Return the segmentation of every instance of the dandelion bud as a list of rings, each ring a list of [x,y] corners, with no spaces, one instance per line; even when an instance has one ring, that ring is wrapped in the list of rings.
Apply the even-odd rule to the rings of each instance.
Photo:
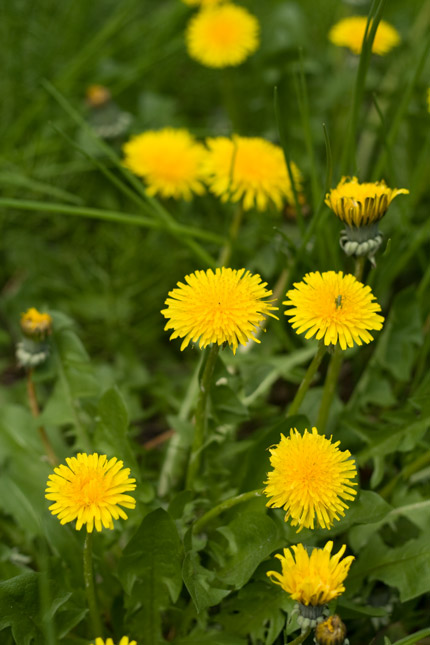
[[[342,645],[345,643],[346,631],[347,631],[345,625],[338,615],[333,615],[318,624],[315,630],[315,642],[319,645]]]
[[[20,325],[23,332],[26,337],[37,340],[42,340],[51,333],[52,327],[52,319],[49,314],[40,312],[35,308],[31,308],[21,315]]]

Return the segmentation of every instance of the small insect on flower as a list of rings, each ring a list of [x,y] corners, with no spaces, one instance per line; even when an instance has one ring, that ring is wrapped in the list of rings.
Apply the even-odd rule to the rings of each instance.
[[[45,498],[55,502],[48,508],[53,515],[57,515],[59,520],[63,524],[76,520],[76,530],[80,530],[85,523],[88,532],[92,533],[94,526],[98,532],[104,528],[113,529],[113,519],[127,519],[127,515],[120,506],[134,510],[136,503],[135,499],[129,495],[123,494],[136,488],[136,480],[130,477],[130,468],[123,468],[123,462],[114,457],[108,460],[105,455],[79,453],[76,457],[66,458],[67,466],[62,464],[54,469],[54,474],[49,475]]]

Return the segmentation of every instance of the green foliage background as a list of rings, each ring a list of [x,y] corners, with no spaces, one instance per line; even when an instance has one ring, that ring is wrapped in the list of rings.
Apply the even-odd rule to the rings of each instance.
[[[262,48],[241,67],[223,72],[207,69],[188,59],[182,34],[192,11],[178,0],[102,0],[69,2],[18,0],[0,5],[1,78],[0,357],[0,636],[2,644],[89,644],[96,636],[89,627],[82,577],[83,536],[51,516],[43,493],[50,470],[36,429],[42,421],[61,460],[77,451],[95,451],[122,459],[137,479],[137,508],[126,522],[95,537],[95,570],[101,610],[107,635],[135,637],[139,645],[164,643],[230,645],[285,643],[297,626],[294,620],[284,627],[294,603],[264,575],[274,566],[273,554],[292,543],[346,545],[356,559],[336,609],[347,625],[351,643],[428,643],[430,606],[430,406],[429,191],[430,119],[425,98],[429,80],[430,1],[424,0],[346,3],[338,0],[242,0],[261,22]],[[249,212],[234,247],[230,266],[260,273],[272,289],[284,270],[287,288],[310,270],[353,270],[353,261],[342,256],[337,242],[341,224],[323,204],[324,192],[345,174],[358,174],[361,180],[385,179],[390,187],[407,187],[411,194],[395,201],[380,226],[386,239],[374,269],[367,264],[365,278],[381,304],[387,323],[371,345],[347,351],[327,431],[353,453],[360,470],[360,497],[332,530],[294,533],[279,511],[268,511],[258,495],[218,515],[200,531],[192,530],[197,519],[231,496],[261,488],[269,467],[267,449],[292,427],[302,430],[315,424],[327,362],[295,418],[284,415],[316,347],[295,334],[284,319],[269,322],[261,344],[244,353],[221,352],[211,396],[209,431],[195,492],[184,490],[184,472],[192,436],[200,352],[196,347],[179,352],[179,342],[169,342],[160,313],[168,291],[189,272],[213,266],[227,237],[234,208],[208,195],[188,203],[147,200],[142,184],[121,168],[121,138],[108,145],[94,135],[92,117],[83,99],[87,85],[97,82],[108,86],[119,109],[132,114],[131,133],[169,125],[188,128],[200,138],[233,132],[280,141],[274,105],[274,86],[278,88],[279,125],[286,151],[305,174],[306,217],[290,219],[281,214]],[[371,57],[365,77],[358,58],[329,44],[326,33],[336,20],[355,11],[365,14],[378,10],[401,32],[402,44],[386,57]],[[51,358],[34,374],[42,415],[36,423],[27,407],[25,376],[15,365],[15,343],[20,339],[19,315],[33,305],[54,317]],[[172,429],[176,435],[155,445],[153,441]]]

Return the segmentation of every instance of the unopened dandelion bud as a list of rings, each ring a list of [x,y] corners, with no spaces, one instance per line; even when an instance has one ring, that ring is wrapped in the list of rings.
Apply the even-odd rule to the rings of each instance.
[[[333,615],[318,624],[315,630],[315,643],[318,645],[344,645],[347,641],[345,640],[347,631],[345,625],[338,615]]]
[[[41,313],[35,308],[29,308],[26,312],[21,314],[21,318],[20,322],[21,328],[25,336],[32,339],[41,340],[50,334],[52,330],[52,317],[47,313]]]
[[[111,100],[111,94],[108,88],[102,85],[98,84],[93,84],[87,87],[86,94],[86,99],[88,103],[91,107],[96,108],[103,106]]]

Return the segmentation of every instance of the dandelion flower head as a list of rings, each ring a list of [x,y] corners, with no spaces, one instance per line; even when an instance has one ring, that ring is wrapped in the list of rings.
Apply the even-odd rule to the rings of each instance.
[[[207,6],[212,5],[219,4],[225,0],[182,0],[184,3],[190,6]]]
[[[261,342],[253,335],[266,316],[276,317],[271,312],[277,309],[266,299],[273,293],[266,289],[267,283],[262,283],[259,274],[253,275],[244,269],[238,270],[223,267],[215,270],[198,271],[185,277],[186,284],[179,282],[176,288],[169,292],[169,296],[165,302],[167,308],[160,311],[168,321],[164,329],[174,329],[170,339],[182,338],[181,351],[187,347],[190,342],[198,342],[200,349],[212,343],[229,344],[235,354],[239,343],[245,345],[250,339]]]
[[[329,40],[336,46],[349,48],[355,54],[360,54],[366,29],[367,17],[363,16],[352,16],[340,20],[332,27],[329,33]],[[380,20],[372,46],[372,52],[379,55],[385,55],[400,43],[400,36],[396,29],[384,20]],[[370,31],[371,25],[368,26]]]
[[[51,333],[52,321],[52,317],[47,313],[39,312],[36,308],[32,307],[27,310],[26,312],[21,314],[20,324],[23,332],[29,336],[44,336]]]
[[[294,283],[294,288],[289,290],[286,295],[287,300],[282,303],[288,307],[284,314],[289,318],[292,326],[298,334],[305,333],[305,338],[309,339],[315,336],[317,340],[323,339],[325,345],[335,344],[339,343],[342,350],[357,344],[370,343],[373,339],[370,330],[381,330],[384,319],[379,313],[381,309],[368,285],[364,285],[352,275],[341,272],[328,271],[323,273],[313,272],[306,274],[301,283]]]
[[[208,67],[215,68],[221,68],[240,65],[259,47],[259,24],[256,18],[244,8],[228,2],[226,3],[211,3],[204,7],[195,15],[190,20],[186,33],[186,40],[188,52],[191,58]]]
[[[124,165],[137,175],[143,178],[147,185],[147,191],[150,196],[158,194],[163,198],[169,198],[190,200],[193,194],[203,194],[205,190],[202,181],[201,165],[206,153],[204,146],[196,141],[192,135],[185,129],[164,128],[158,131],[148,131],[133,137],[122,147],[125,155]]]
[[[394,189],[388,188],[383,180],[371,183],[360,183],[356,177],[342,177],[337,187],[332,189],[326,194],[325,202],[337,216],[343,222],[350,227],[357,227],[368,226],[380,220],[385,214],[390,204],[397,195],[410,193],[407,189]]]
[[[261,138],[245,137],[234,135],[232,139],[225,137],[210,138],[206,141],[209,151],[204,162],[204,171],[206,179],[211,191],[225,202],[229,201],[236,202],[243,200],[243,206],[246,211],[254,207],[261,211],[266,210],[270,205],[281,211],[284,201],[293,202],[293,192],[282,149],[274,144]],[[296,165],[292,162],[291,167],[297,193],[301,190],[302,176]]]
[[[99,637],[95,639],[95,643],[90,644],[93,645],[115,645],[114,640],[113,642],[112,638],[108,638],[105,640]],[[118,645],[137,645],[137,642],[135,640],[131,641],[129,639],[127,636],[123,636],[119,642]]]
[[[54,469],[54,474],[49,476],[45,497],[55,502],[48,508],[53,515],[57,515],[62,525],[76,519],[76,530],[80,530],[85,523],[88,532],[92,532],[94,527],[100,532],[104,528],[113,529],[113,519],[128,518],[121,506],[130,509],[135,508],[136,503],[133,497],[124,493],[135,490],[136,486],[135,479],[130,477],[130,468],[123,468],[123,462],[114,457],[108,460],[105,455],[79,453],[76,457],[66,458],[67,466],[62,464]]]
[[[281,561],[282,573],[275,571],[266,572],[269,578],[287,592],[293,600],[303,605],[320,606],[326,604],[343,593],[345,589],[344,582],[354,559],[353,555],[342,558],[347,546],[343,545],[336,555],[331,556],[333,541],[328,541],[323,549],[313,548],[310,556],[303,544],[293,545],[289,548],[284,549],[283,554],[275,554],[277,558]]]
[[[291,520],[291,526],[299,526],[297,533],[304,528],[315,529],[315,521],[320,527],[329,529],[348,506],[344,500],[353,501],[356,494],[354,478],[357,474],[355,463],[348,450],[343,451],[339,449],[340,441],[333,443],[323,435],[319,435],[315,426],[310,434],[306,429],[302,436],[296,429],[291,429],[288,438],[281,434],[281,441],[270,449],[270,462],[273,469],[268,474],[264,492],[269,499],[267,506],[284,509],[286,513],[285,521]]]

